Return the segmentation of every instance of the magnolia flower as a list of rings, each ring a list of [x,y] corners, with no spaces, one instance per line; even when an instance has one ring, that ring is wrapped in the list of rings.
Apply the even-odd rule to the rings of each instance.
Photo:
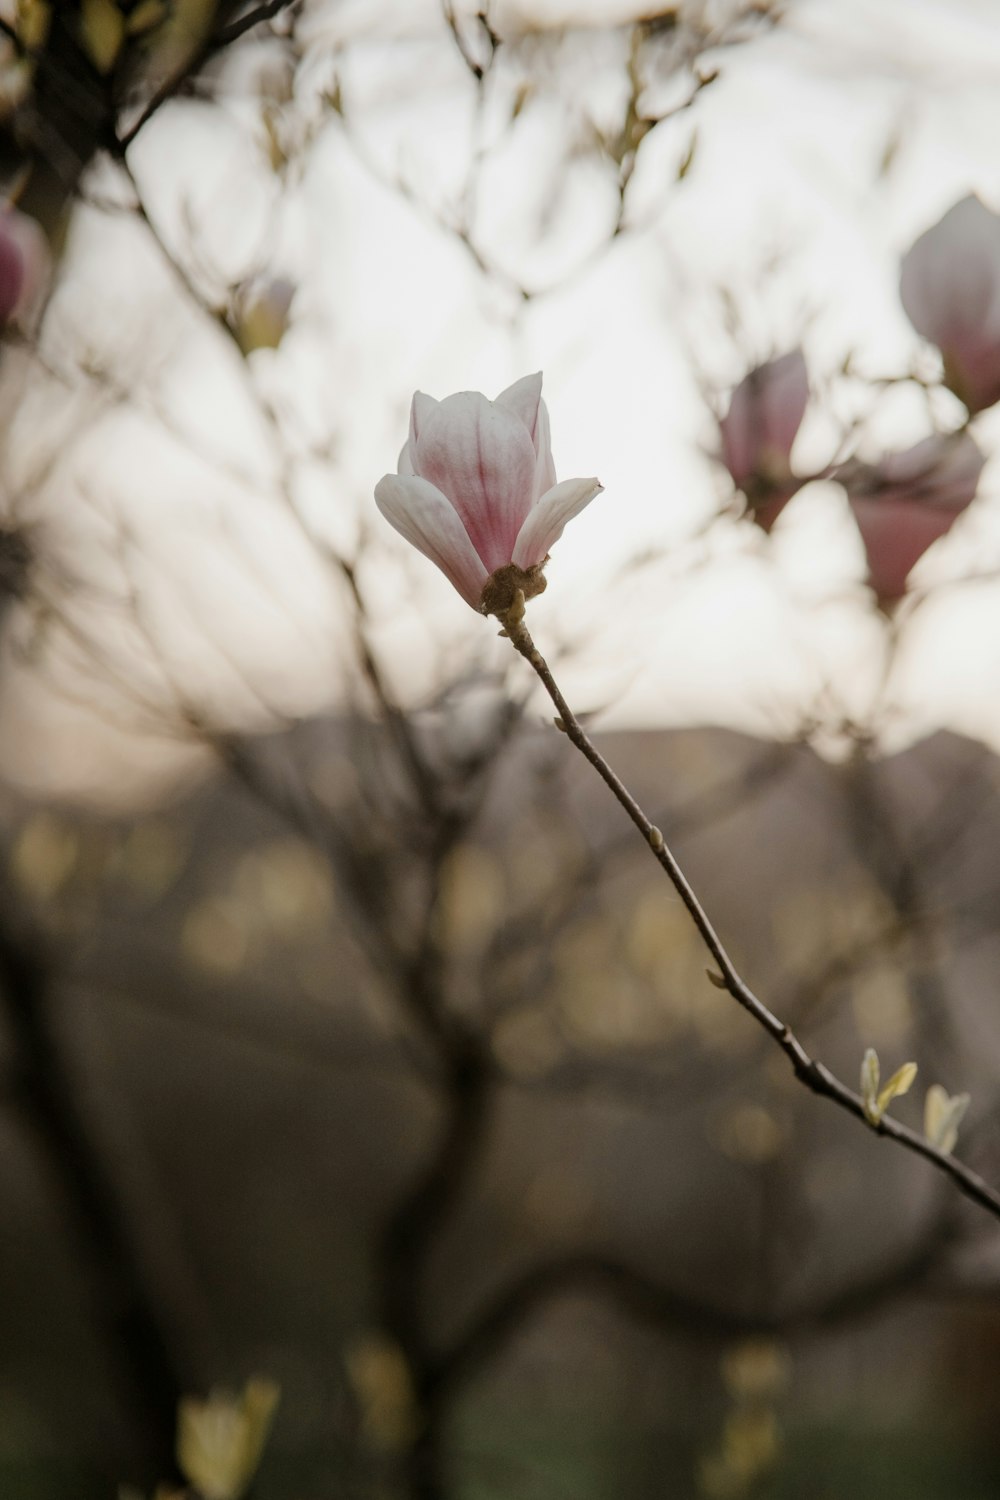
[[[722,445],[721,459],[737,487],[746,497],[754,520],[768,533],[783,508],[802,485],[790,468],[790,453],[803,418],[809,396],[807,368],[800,349],[752,369],[735,388],[726,414],[718,421]]]
[[[461,392],[438,401],[418,391],[412,399],[409,437],[400,453],[397,475],[385,475],[374,489],[379,510],[396,530],[443,571],[467,603],[487,614],[508,608],[519,588],[528,599],[546,587],[541,568],[564,527],[603,488],[595,477],[556,481],[550,446],[548,413],[541,397],[541,373],[520,378],[492,402],[478,392]]]
[[[968,433],[930,436],[906,451],[886,457],[876,466],[856,463],[845,467],[836,476],[847,490],[849,502],[863,540],[868,562],[869,582],[881,603],[891,603],[903,596],[910,571],[927,549],[950,529],[955,520],[973,500],[985,460],[973,438]]]
[[[905,311],[916,331],[938,347],[943,357],[946,383],[974,414],[1000,401],[1000,217],[989,210],[975,195],[969,195],[951,208],[938,223],[919,237],[904,257],[901,265],[900,294]]]

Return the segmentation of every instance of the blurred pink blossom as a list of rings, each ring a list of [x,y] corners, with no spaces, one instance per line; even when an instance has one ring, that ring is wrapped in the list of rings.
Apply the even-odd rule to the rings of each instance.
[[[851,464],[835,475],[847,490],[850,505],[861,534],[867,556],[870,584],[882,604],[894,603],[905,593],[908,574],[927,549],[944,535],[974,498],[985,459],[969,433],[933,435],[901,453],[888,456],[876,465]]]
[[[418,391],[412,399],[409,437],[401,452],[397,474],[384,476],[375,487],[375,498],[380,511],[396,530],[443,571],[464,599],[474,608],[486,608],[483,589],[498,570],[511,568],[527,576],[522,583],[527,597],[545,587],[539,571],[567,522],[580,512],[602,488],[596,477],[556,481],[550,446],[548,413],[541,397],[541,373],[521,378],[491,402],[479,392],[459,392],[439,402]]]
[[[12,207],[0,207],[0,327],[14,318],[23,318],[37,301],[49,274],[50,256],[46,237],[36,221]]]
[[[719,423],[722,446],[721,457],[737,488],[745,495],[754,520],[768,533],[783,508],[802,485],[790,468],[790,453],[803,418],[809,395],[807,367],[801,350],[795,350],[751,370],[735,388],[728,410]]]
[[[969,195],[951,208],[938,223],[919,237],[901,261],[900,293],[903,306],[914,328],[942,352],[946,383],[974,414],[1000,401],[1000,217],[988,209],[975,195]]]
[[[3,220],[8,218],[10,214],[5,214],[0,221],[0,321],[6,322],[14,310],[20,298],[25,279],[25,264],[22,251],[14,236],[9,233],[8,226]]]

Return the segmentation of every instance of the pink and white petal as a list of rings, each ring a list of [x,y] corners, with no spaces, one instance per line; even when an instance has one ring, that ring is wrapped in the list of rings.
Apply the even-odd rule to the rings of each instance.
[[[604,488],[596,478],[579,478],[562,481],[544,494],[528,515],[517,537],[511,560],[521,568],[528,569],[542,562],[554,543],[559,539],[566,524],[581,511]]]
[[[411,454],[417,473],[441,491],[452,503],[488,573],[510,562],[519,530],[532,505],[536,460],[532,440],[521,418],[474,392],[463,392],[447,397],[421,423],[415,452],[411,444]]]
[[[440,404],[436,399],[420,391],[415,391],[411,402],[409,434],[410,441],[415,445],[420,431],[427,418]]]
[[[477,608],[488,572],[475,550],[458,515],[446,496],[420,476],[386,475],[375,486],[375,501],[382,515],[407,541],[438,566],[461,595],[473,608]]]
[[[524,423],[538,453],[537,428],[543,377],[540,371],[520,379],[500,393],[493,404],[503,407],[518,416]]]
[[[533,502],[556,484],[555,466],[552,458],[549,418],[545,401],[541,398],[542,374],[539,372],[522,378],[500,394],[494,403],[514,412],[524,421],[531,435],[536,455],[536,469]]]
[[[406,477],[414,475],[415,471],[410,452],[410,442],[408,439],[402,446],[398,459],[397,468],[397,475]]]
[[[536,467],[534,500],[536,504],[538,499],[556,484],[556,473],[551,451],[549,416],[545,401],[541,400],[539,404],[538,419],[536,431]]]

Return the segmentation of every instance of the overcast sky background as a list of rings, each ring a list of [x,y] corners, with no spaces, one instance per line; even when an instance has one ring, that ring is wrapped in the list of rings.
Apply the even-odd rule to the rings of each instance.
[[[308,61],[277,126],[291,146],[307,123],[316,133],[282,186],[268,164],[258,89],[277,54],[247,47],[218,107],[180,103],[164,111],[135,148],[131,162],[164,238],[206,296],[255,270],[291,276],[299,287],[282,349],[253,356],[249,379],[275,403],[285,445],[300,456],[291,485],[302,517],[342,550],[371,528],[360,574],[377,622],[375,639],[399,692],[412,704],[471,663],[505,661],[493,630],[376,516],[371,488],[396,461],[411,391],[498,390],[525,372],[543,369],[559,477],[598,473],[606,490],[560,540],[530,622],[542,650],[580,642],[563,684],[583,708],[606,702],[608,724],[722,723],[766,734],[793,732],[809,712],[865,717],[881,676],[886,632],[863,586],[863,557],[840,490],[816,484],[793,503],[768,543],[752,526],[721,522],[695,539],[730,490],[728,479],[704,456],[715,440],[709,405],[756,360],[803,342],[817,391],[794,457],[804,466],[823,464],[852,418],[866,457],[958,422],[961,410],[946,394],[931,408],[909,388],[874,398],[862,383],[826,389],[846,355],[873,377],[901,374],[924,355],[897,302],[898,258],[913,239],[970,189],[1000,210],[1000,17],[990,0],[793,0],[777,32],[706,58],[721,78],[643,143],[627,201],[630,232],[607,244],[616,206],[611,170],[592,153],[565,150],[621,108],[626,38],[580,27],[556,57],[500,51],[478,115],[475,88],[432,1],[317,6]],[[99,645],[97,658],[38,614],[21,621],[0,701],[0,755],[10,778],[35,789],[128,799],[199,756],[156,722],[179,682],[194,705],[222,721],[265,725],[271,706],[294,715],[334,706],[348,678],[342,595],[280,494],[281,462],[255,414],[237,354],[179,295],[175,274],[130,215],[81,208],[46,332],[49,362],[71,370],[82,349],[105,370],[105,411],[95,416],[91,397],[50,388],[22,402],[20,367],[8,363],[0,396],[13,414],[5,461],[9,502],[40,529],[52,594]],[[902,633],[885,744],[895,747],[942,724],[1000,744],[1000,583],[949,584],[1000,565],[1000,423],[987,413],[973,429],[990,457],[976,505],[920,565],[914,579],[935,592]],[[496,7],[500,35],[524,22],[635,14],[633,7],[552,3]],[[473,235],[492,275],[436,220],[450,217],[473,185]],[[53,443],[62,455],[39,495],[24,499],[24,485]],[[337,74],[348,129],[318,102]],[[542,80],[510,127],[511,100],[528,79]],[[140,682],[142,707],[107,684],[120,676]],[[106,171],[91,186],[96,199],[122,195]],[[726,329],[723,292],[738,312],[739,336]],[[549,288],[524,305],[513,284]],[[633,571],[629,561],[654,549],[664,557]],[[684,82],[670,81],[661,98],[683,98]]]

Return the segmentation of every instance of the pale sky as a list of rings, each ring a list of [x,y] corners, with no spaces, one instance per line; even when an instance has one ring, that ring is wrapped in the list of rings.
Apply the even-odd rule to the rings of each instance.
[[[805,467],[823,465],[849,422],[866,457],[959,421],[959,407],[945,394],[930,413],[911,391],[874,398],[860,382],[828,388],[847,353],[871,376],[901,375],[921,353],[896,296],[899,257],[916,236],[970,189],[1000,211],[1000,18],[991,0],[800,0],[776,33],[705,58],[721,75],[692,105],[645,138],[627,200],[627,233],[607,245],[615,207],[611,169],[582,147],[620,111],[625,41],[576,32],[555,62],[539,41],[534,64],[501,48],[478,115],[475,89],[432,0],[330,7],[317,13],[314,56],[276,127],[291,150],[306,121],[317,133],[281,188],[266,160],[260,106],[243,74],[220,110],[183,104],[165,113],[135,150],[132,164],[163,234],[208,297],[254,270],[297,281],[292,327],[280,350],[252,358],[251,385],[272,400],[291,451],[330,450],[297,468],[293,489],[305,520],[343,549],[371,527],[360,575],[377,617],[376,643],[400,693],[415,703],[445,674],[505,649],[437,572],[382,523],[370,498],[374,482],[396,463],[411,391],[498,390],[527,371],[543,369],[559,478],[597,473],[606,489],[558,543],[530,622],[541,649],[585,638],[563,685],[586,706],[604,701],[607,724],[721,723],[765,734],[793,732],[824,688],[830,712],[865,716],[881,672],[885,632],[864,590],[862,553],[837,487],[814,485],[793,502],[768,543],[752,526],[722,522],[695,539],[731,486],[703,454],[714,438],[706,391],[721,396],[753,360],[804,343],[816,392],[794,456]],[[97,421],[77,396],[48,396],[15,420],[6,482],[14,494],[53,432],[66,451],[43,495],[24,506],[42,526],[47,553],[72,580],[73,612],[119,670],[143,681],[144,730],[179,680],[195,703],[236,722],[266,723],[268,704],[294,715],[333,706],[345,680],[341,596],[279,497],[280,463],[254,412],[237,353],[180,303],[170,271],[136,223],[82,210],[48,328],[54,362],[68,367],[82,343],[130,399]],[[901,635],[887,745],[945,726],[1000,744],[1000,584],[947,585],[1000,562],[1000,421],[986,413],[974,430],[990,458],[975,506],[919,566],[914,581],[939,588]],[[146,733],[73,650],[54,674],[29,657],[8,671],[0,702],[0,755],[11,779],[41,789],[126,795],[190,752]],[[525,15],[634,14],[633,7],[521,2],[495,8],[499,33]],[[439,220],[455,220],[464,205],[487,275]],[[317,98],[337,74],[349,125],[324,117]],[[623,565],[652,548],[665,556],[621,580]],[[550,288],[524,306],[512,284]],[[738,315],[739,334],[727,331],[723,291]],[[20,645],[37,641],[38,623],[21,622]],[[511,102],[537,80],[512,124]],[[150,666],[149,636],[167,665]]]

